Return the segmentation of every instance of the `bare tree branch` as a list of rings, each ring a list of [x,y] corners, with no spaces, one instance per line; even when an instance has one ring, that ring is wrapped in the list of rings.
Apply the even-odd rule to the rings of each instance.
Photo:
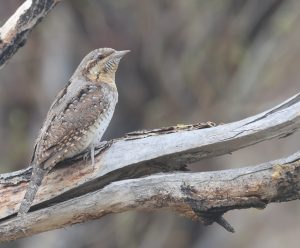
[[[204,159],[226,154],[268,139],[285,137],[300,129],[300,93],[280,105],[258,115],[236,122],[216,126],[212,123],[203,123],[188,125],[180,125],[147,131],[140,131],[128,134],[125,137],[107,142],[104,147],[98,149],[95,168],[91,168],[90,161],[83,160],[82,155],[61,164],[58,169],[47,175],[30,211],[25,217],[16,217],[16,212],[26,190],[32,167],[19,171],[0,175],[0,242],[11,240],[101,217],[111,213],[118,213],[130,210],[152,210],[164,209],[171,210],[192,219],[200,220],[205,224],[216,222],[233,232],[233,228],[222,218],[223,214],[230,210],[248,208],[264,208],[268,203],[294,200],[300,198],[300,152],[286,158],[252,167],[212,172],[193,173],[173,172],[185,170],[187,164]],[[0,68],[26,43],[29,33],[48,13],[60,0],[26,0],[0,29]]]
[[[263,209],[268,203],[294,200],[300,198],[300,151],[290,157],[252,167],[211,172],[191,173],[176,173],[160,174],[138,179],[130,179],[112,183],[104,188],[44,209],[38,210],[30,213],[23,219],[18,216],[0,224],[0,241],[6,241],[19,238],[85,221],[99,218],[111,213],[118,213],[130,210],[150,210],[167,209],[196,220],[200,219],[206,224],[210,224],[214,221],[218,221],[223,213],[233,209],[256,208]]]
[[[198,212],[206,225],[216,221],[226,227],[226,223],[221,220],[222,213],[231,209],[261,206],[270,201],[280,200],[285,201],[298,198],[298,191],[287,188],[298,176],[298,154],[286,159],[252,168],[248,168],[208,173],[195,173],[163,174],[137,180],[132,179],[155,173],[182,170],[189,163],[229,153],[244,147],[269,139],[277,137],[284,137],[291,134],[300,128],[300,93],[283,103],[263,113],[232,123],[216,126],[209,124],[181,125],[148,131],[143,131],[127,134],[125,137],[108,142],[105,149],[98,151],[95,168],[91,168],[91,161],[84,161],[80,155],[76,161],[67,161],[46,177],[40,189],[30,213],[26,219],[22,221],[14,216],[25,192],[30,174],[31,168],[24,170],[0,175],[0,217],[2,221],[0,225],[0,233],[3,240],[21,237],[94,218],[98,218],[108,213],[125,211],[129,209],[140,209],[169,208],[181,212],[188,217],[188,212],[192,217]],[[194,186],[197,197],[200,193],[202,199],[195,198],[193,204],[201,206],[193,211],[181,211],[187,203],[182,200],[193,193]],[[202,181],[206,178],[216,178],[223,183],[217,183],[212,179],[212,190],[206,192],[206,187],[197,186],[197,182]],[[167,192],[174,190],[175,200],[159,193],[165,188]],[[186,182],[191,189],[186,194],[182,194],[182,182]],[[211,196],[215,195],[216,199],[219,191],[223,201],[211,201]],[[95,204],[100,207],[89,210],[89,204]],[[51,216],[51,224],[45,220]],[[206,179],[205,184],[210,185],[210,180]],[[78,201],[82,202],[82,208],[78,206]],[[289,178],[286,173],[293,171]],[[271,184],[274,190],[269,192]],[[274,186],[277,179],[281,181]],[[229,175],[236,179],[228,179]],[[165,186],[166,178],[169,184]],[[68,208],[68,214],[63,213]],[[15,230],[16,225],[21,228]],[[264,192],[270,193],[267,197]],[[134,192],[129,194],[126,190]],[[120,201],[117,205],[112,203]]]
[[[0,69],[17,51],[21,47],[26,43],[28,36],[31,31],[48,13],[60,0],[26,0],[18,9],[7,21],[0,29]]]

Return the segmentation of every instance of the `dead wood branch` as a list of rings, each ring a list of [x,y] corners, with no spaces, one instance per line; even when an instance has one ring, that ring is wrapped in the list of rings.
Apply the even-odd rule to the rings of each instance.
[[[48,13],[60,0],[26,0],[18,9],[7,21],[0,29],[0,68],[16,53],[19,48],[23,46],[26,42],[29,34],[32,30]]]
[[[207,224],[211,224],[226,212],[233,209],[256,208],[263,209],[268,203],[294,200],[300,198],[300,151],[290,157],[252,167],[211,172],[191,173],[172,173],[152,175],[144,178],[124,180],[112,183],[104,188],[44,209],[39,210],[29,213],[24,220],[19,217],[12,218],[0,224],[0,241],[6,241],[19,238],[89,220],[96,219],[111,213],[118,213],[130,210],[154,210],[165,209],[174,211],[189,218],[197,220],[199,218]]]
[[[228,210],[239,208],[254,207],[262,207],[266,202],[294,200],[298,198],[298,191],[290,189],[291,182],[297,188],[294,178],[298,177],[298,154],[286,159],[251,168],[247,168],[217,172],[188,174],[184,173],[156,175],[136,180],[132,179],[160,172],[168,172],[184,169],[188,163],[229,153],[242,148],[268,139],[284,137],[291,134],[300,128],[300,93],[283,103],[263,113],[232,123],[216,126],[209,124],[183,125],[147,131],[142,131],[129,134],[123,138],[111,141],[108,146],[97,155],[95,170],[91,168],[90,161],[86,162],[79,156],[76,161],[67,161],[46,177],[40,189],[30,213],[24,222],[14,216],[26,189],[30,173],[30,169],[0,175],[0,217],[3,221],[0,225],[0,233],[3,240],[8,240],[29,235],[43,231],[62,227],[66,225],[100,217],[108,213],[125,211],[131,209],[144,209],[169,208],[181,212],[185,215],[195,218],[195,212],[201,215],[203,221],[208,224],[215,220]],[[200,194],[202,198],[191,198],[194,202],[189,200],[189,205],[200,205],[192,211],[186,209],[187,203],[183,200],[189,195],[197,196]],[[178,196],[169,199],[166,194],[161,194],[165,188],[167,192],[174,190]],[[197,186],[197,182],[202,181],[204,177],[213,179],[217,174],[219,183],[206,179],[204,184]],[[90,211],[88,206],[91,201],[99,207]],[[191,188],[186,194],[182,194],[183,182],[187,184],[186,189]],[[215,196],[223,196],[222,200],[212,201],[210,196]],[[204,185],[213,185],[212,191],[206,191]],[[258,176],[256,183],[251,179],[254,174]],[[241,177],[244,184],[237,186],[237,182],[241,183]],[[169,183],[169,187],[165,186],[166,178]],[[269,196],[260,192],[271,192]],[[227,180],[229,175],[236,179]],[[51,216],[51,223],[45,220]],[[119,200],[119,205],[112,204]],[[83,202],[80,208],[78,202]],[[63,214],[67,218],[60,218]],[[67,208],[69,213],[64,213]],[[14,229],[18,225],[20,229]],[[268,173],[266,178],[264,173]]]

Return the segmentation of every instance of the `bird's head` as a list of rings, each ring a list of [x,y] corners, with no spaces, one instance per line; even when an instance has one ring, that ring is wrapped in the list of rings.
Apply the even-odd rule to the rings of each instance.
[[[117,51],[111,48],[101,48],[93,51],[88,54],[83,60],[81,64],[81,69],[84,76],[89,80],[93,82],[115,83],[115,74],[117,70],[119,62],[123,56],[129,52],[129,50]]]

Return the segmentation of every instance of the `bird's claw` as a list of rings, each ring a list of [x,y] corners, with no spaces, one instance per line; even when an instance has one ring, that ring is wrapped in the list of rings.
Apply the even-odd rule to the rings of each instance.
[[[103,152],[107,149],[112,145],[114,141],[112,140],[108,140],[110,141],[104,141],[99,144],[100,145],[96,147],[97,151],[96,153],[97,155]]]
[[[88,151],[90,150],[86,151],[82,158],[84,158],[82,159],[86,162],[88,162],[88,161],[90,157],[90,151]]]
[[[95,155],[98,155],[104,151],[108,148],[113,144],[113,140],[109,140],[111,141],[104,141],[99,144],[96,149],[96,151],[95,152],[95,147],[91,147],[86,150],[86,152],[82,155],[82,159],[87,163],[91,158],[92,165],[94,170],[95,168]]]

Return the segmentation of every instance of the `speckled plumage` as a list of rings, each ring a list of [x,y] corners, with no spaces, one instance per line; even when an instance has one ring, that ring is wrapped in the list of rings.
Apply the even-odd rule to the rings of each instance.
[[[94,147],[98,145],[111,119],[118,100],[118,94],[115,82],[115,75],[120,59],[129,51],[121,51],[119,52],[109,48],[102,48],[93,51],[85,57],[64,89],[59,93],[51,106],[39,135],[37,139],[31,163],[33,167],[31,179],[26,193],[20,207],[18,214],[21,215],[28,211],[45,174],[51,170],[57,163],[66,159],[74,156],[89,148],[91,149],[92,162],[94,163],[93,153]]]

